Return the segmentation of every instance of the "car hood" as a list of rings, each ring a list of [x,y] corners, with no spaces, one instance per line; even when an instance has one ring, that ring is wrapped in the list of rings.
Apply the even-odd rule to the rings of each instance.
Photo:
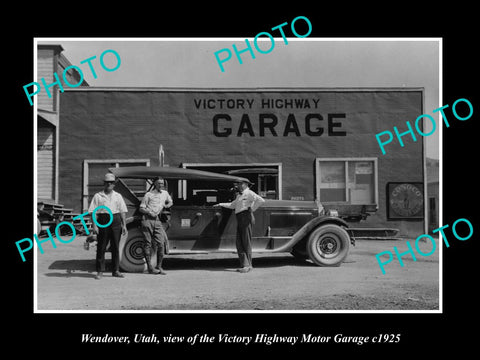
[[[133,166],[127,167],[109,168],[109,171],[113,173],[116,177],[123,178],[146,179],[153,178],[159,176],[165,179],[192,180],[201,180],[222,181],[235,182],[248,181],[248,179],[241,177],[205,171],[192,169],[168,167]]]

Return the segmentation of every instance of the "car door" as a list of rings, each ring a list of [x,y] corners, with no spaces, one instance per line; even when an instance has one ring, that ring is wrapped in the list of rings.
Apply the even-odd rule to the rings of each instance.
[[[222,221],[222,213],[221,209],[215,209],[209,206],[181,205],[179,206],[174,206],[171,211],[170,226],[168,233],[170,244],[170,249],[174,251],[214,251],[220,249]]]
[[[170,250],[179,252],[200,251],[214,252],[217,251],[236,251],[236,230],[237,224],[234,212],[233,210],[224,208],[214,208],[211,206],[174,206],[171,211],[170,226],[167,232],[169,238]],[[268,231],[265,227],[264,214],[263,209],[258,209],[255,213],[255,223],[252,230],[252,249],[264,249],[268,248]]]

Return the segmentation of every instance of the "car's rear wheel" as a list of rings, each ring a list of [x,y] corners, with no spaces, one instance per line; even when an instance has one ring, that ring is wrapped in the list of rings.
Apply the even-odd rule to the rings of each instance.
[[[348,254],[350,242],[349,234],[340,226],[332,224],[327,224],[319,227],[311,233],[307,242],[307,251],[310,259],[316,264],[320,266],[339,266],[344,261]]]
[[[120,259],[120,268],[126,272],[143,272],[147,270],[147,266],[144,257],[143,249],[144,243],[144,238],[142,233],[138,227],[133,227],[128,230],[128,235],[121,238],[119,247]],[[152,266],[156,266],[156,253],[152,250],[151,258]]]

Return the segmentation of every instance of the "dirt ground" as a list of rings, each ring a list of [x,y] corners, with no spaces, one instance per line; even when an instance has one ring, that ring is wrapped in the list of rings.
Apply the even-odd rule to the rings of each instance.
[[[106,310],[183,310],[390,310],[439,310],[439,250],[427,257],[417,255],[414,262],[410,254],[402,258],[406,266],[401,267],[397,259],[385,266],[386,274],[382,274],[374,254],[387,250],[392,251],[395,245],[402,252],[408,250],[404,240],[357,240],[355,247],[350,246],[350,252],[345,262],[339,267],[318,267],[309,262],[298,261],[291,254],[253,254],[253,271],[246,274],[235,272],[238,262],[236,254],[173,255],[166,257],[164,268],[169,275],[165,276],[136,273],[127,273],[125,279],[114,278],[107,272],[102,280],[95,280],[95,247],[87,251],[83,247],[85,237],[79,237],[67,244],[58,242],[56,250],[45,242],[43,255],[37,252],[37,310],[81,310],[85,311]],[[420,244],[422,251],[427,254],[431,249],[431,244]],[[107,268],[111,256],[107,252]],[[410,240],[413,248],[414,241]]]

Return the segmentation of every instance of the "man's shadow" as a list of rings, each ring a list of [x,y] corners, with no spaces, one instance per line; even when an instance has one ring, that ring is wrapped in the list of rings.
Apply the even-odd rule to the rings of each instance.
[[[44,275],[48,277],[76,277],[93,278],[96,274],[95,259],[79,259],[77,260],[58,260],[52,263],[48,268],[50,270],[62,270],[62,272],[55,272],[45,273]],[[111,272],[111,261],[106,259],[105,262],[105,272]]]
[[[219,271],[235,271],[239,267],[239,263],[238,259],[233,257],[200,259],[184,257],[179,257],[172,255],[164,259],[164,270],[196,270]],[[63,272],[51,272],[43,275],[50,277],[92,277],[96,276],[95,259],[77,259],[75,260],[58,260],[52,263],[48,268],[50,270],[60,270]],[[278,268],[288,266],[311,267],[316,265],[307,261],[299,261],[292,256],[285,254],[285,256],[271,257],[258,255],[253,257],[253,264],[254,268]],[[111,272],[111,259],[105,259],[105,273]]]
[[[239,262],[238,258],[231,257],[221,258],[208,258],[204,259],[186,258],[176,258],[172,256],[165,261],[165,270],[196,270],[219,271],[231,271],[235,272],[239,267]],[[312,263],[305,261],[299,261],[292,256],[287,254],[285,256],[273,257],[258,255],[253,255],[253,268],[278,268],[286,266],[295,266],[304,267],[317,266]]]

